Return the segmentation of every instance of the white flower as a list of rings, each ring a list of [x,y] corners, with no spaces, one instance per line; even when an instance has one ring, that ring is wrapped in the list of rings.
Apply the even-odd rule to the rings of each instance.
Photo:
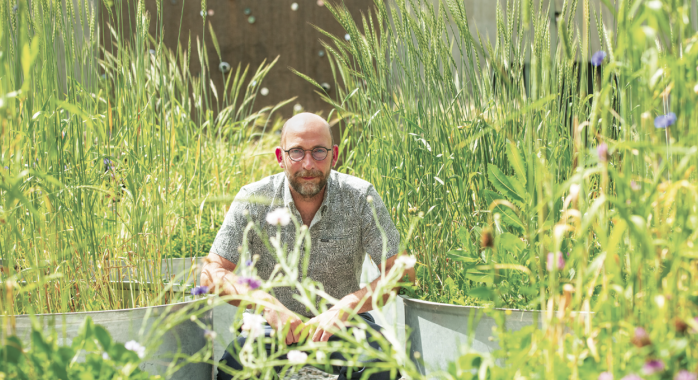
[[[108,354],[109,353],[103,352],[102,355],[103,360],[109,360],[110,358]]]
[[[317,351],[316,354],[316,360],[321,363],[322,363],[326,360],[326,356],[325,352],[321,351]]]
[[[288,352],[287,357],[290,364],[303,364],[307,361],[308,355],[305,353],[298,350],[292,350]]]
[[[247,333],[247,338],[254,339],[259,336],[264,334],[263,324],[265,320],[263,316],[256,314],[247,313],[243,313],[243,323],[242,328],[243,332]]]
[[[279,208],[267,214],[266,219],[267,223],[272,225],[276,225],[285,226],[289,224],[291,220],[289,212],[286,208]]]
[[[126,349],[134,352],[137,353],[138,357],[142,359],[145,357],[145,347],[141,345],[137,342],[134,340],[132,340],[125,343],[124,346]]]
[[[397,258],[395,263],[398,265],[403,266],[407,269],[413,268],[415,266],[416,262],[417,261],[415,257],[406,255],[402,255]]]

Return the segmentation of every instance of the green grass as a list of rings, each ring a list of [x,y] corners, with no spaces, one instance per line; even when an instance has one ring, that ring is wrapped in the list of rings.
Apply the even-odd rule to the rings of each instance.
[[[135,270],[135,279],[159,278],[160,260],[175,256],[201,256],[236,191],[244,184],[268,175],[276,168],[268,164],[270,131],[281,127],[273,114],[277,107],[255,108],[254,100],[264,78],[275,62],[264,63],[255,69],[239,67],[225,74],[209,68],[203,41],[192,41],[172,52],[163,45],[161,14],[147,15],[139,2],[135,20],[125,20],[105,4],[101,9],[108,16],[112,30],[100,30],[93,18],[71,6],[57,7],[50,1],[20,2],[15,13],[12,2],[2,1],[0,5],[0,152],[0,253],[3,263],[2,314],[102,310],[120,306],[108,295],[115,290],[106,269],[118,265]],[[225,88],[211,88],[208,75],[225,75]],[[190,60],[200,59],[203,74],[194,77],[189,70]],[[81,16],[86,21],[83,40],[76,24]],[[135,31],[128,39],[119,32],[130,25]],[[149,22],[157,24],[157,35],[147,35]],[[112,49],[107,52],[99,42],[110,38]],[[158,279],[153,286],[160,290],[166,285]],[[161,301],[148,298],[142,304]],[[103,59],[93,58],[98,51]]]

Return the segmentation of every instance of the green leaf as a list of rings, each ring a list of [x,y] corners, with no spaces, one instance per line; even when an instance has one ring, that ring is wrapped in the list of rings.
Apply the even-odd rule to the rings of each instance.
[[[506,206],[498,205],[493,210],[494,213],[500,213],[502,222],[508,226],[515,228],[523,232],[525,227],[523,223],[512,209]],[[482,193],[483,194],[488,205],[491,205],[495,200],[504,198],[502,196],[494,192],[485,189]]]
[[[527,182],[526,169],[525,163],[518,149],[514,143],[512,142],[507,144],[507,156],[510,164],[513,168],[516,176],[520,183],[525,186]]]
[[[500,169],[494,165],[488,165],[488,178],[497,191],[498,191],[503,195],[508,198],[516,201],[523,202],[523,197],[511,183],[508,177],[502,173]],[[522,185],[518,187],[523,188]]]
[[[452,260],[458,261],[462,262],[466,264],[475,264],[479,262],[478,258],[467,256],[468,251],[458,250],[453,250],[446,253],[446,256]]]
[[[526,244],[522,240],[511,233],[506,232],[499,235],[496,243],[499,250],[513,253],[517,258],[521,252],[526,248]]]
[[[465,226],[461,226],[458,231],[458,237],[462,247],[465,250],[470,251],[472,247],[471,246],[470,233],[467,227]]]
[[[493,294],[492,290],[488,287],[474,287],[476,288],[471,288],[467,293],[469,296],[478,298],[484,300],[490,300],[493,298]]]
[[[98,340],[102,347],[105,351],[109,350],[112,344],[112,340],[111,337],[107,331],[104,327],[99,325],[95,325],[94,327],[94,331],[96,339]]]

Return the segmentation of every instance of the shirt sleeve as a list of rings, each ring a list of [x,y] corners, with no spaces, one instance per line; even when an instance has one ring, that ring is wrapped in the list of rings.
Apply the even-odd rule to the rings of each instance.
[[[243,187],[238,193],[234,199],[227,213],[223,223],[215,238],[210,251],[228,260],[233,263],[238,264],[240,254],[239,249],[243,243],[243,239],[244,231],[248,223],[247,217],[243,213],[244,209],[249,211],[250,204],[247,200],[248,196],[247,192]]]
[[[364,198],[365,205],[362,214],[362,228],[361,235],[363,247],[366,253],[369,254],[373,261],[380,267],[381,261],[391,257],[397,254],[400,246],[400,236],[381,198],[373,186],[368,187],[367,196],[371,196],[373,200],[371,204]],[[378,226],[383,230],[385,237],[385,255],[383,255],[383,237],[380,230]],[[374,217],[373,209],[378,218]],[[377,219],[378,225],[375,224]]]

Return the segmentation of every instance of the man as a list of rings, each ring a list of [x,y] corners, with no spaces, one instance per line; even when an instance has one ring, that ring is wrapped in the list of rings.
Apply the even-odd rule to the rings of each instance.
[[[372,329],[381,330],[367,312],[372,308],[370,299],[366,300],[367,288],[360,289],[358,281],[365,252],[377,263],[382,261],[383,239],[374,219],[373,208],[387,239],[385,270],[389,271],[398,257],[399,235],[379,195],[369,182],[331,170],[337,161],[338,146],[333,144],[330,128],[325,120],[315,114],[301,113],[288,120],[283,126],[280,145],[275,151],[277,161],[284,172],[243,187],[237,195],[213,244],[206,265],[202,268],[201,283],[221,295],[243,294],[252,291],[252,297],[274,307],[265,306],[263,315],[268,325],[264,328],[267,336],[274,330],[279,332],[290,325],[285,341],[288,346],[300,341],[302,330],[307,326],[310,332],[308,339],[323,341],[339,339],[326,330],[346,322],[347,313],[340,310],[353,309],[363,301],[359,312]],[[265,222],[265,215],[283,206],[308,228],[311,239],[311,254],[307,273],[310,278],[323,284],[325,292],[340,301],[322,314],[314,316],[299,302],[293,298],[295,290],[291,288],[275,288],[274,296],[258,290],[251,290],[248,285],[240,282],[234,272],[240,259],[238,247],[242,245],[243,232],[249,218],[258,223],[268,236],[276,236],[277,226]],[[256,234],[251,232],[247,235],[250,257],[257,255],[256,269],[261,278],[268,279],[276,263],[274,252],[269,252]],[[229,346],[221,361],[231,368],[241,369],[236,352],[244,343],[244,337]],[[282,242],[292,247],[296,235],[295,226],[291,223],[281,229]],[[244,200],[251,197],[268,198],[272,204],[256,204]],[[388,379],[389,371],[371,375],[372,379]],[[340,380],[347,377],[347,368],[336,368]],[[351,378],[360,378],[362,368],[353,368]],[[219,371],[218,379],[231,379],[230,375]],[[332,353],[330,359],[343,359],[340,353]],[[404,271],[413,280],[413,269]],[[311,318],[304,324],[300,316]],[[378,279],[368,286],[375,288]],[[373,209],[368,202],[372,198]]]

